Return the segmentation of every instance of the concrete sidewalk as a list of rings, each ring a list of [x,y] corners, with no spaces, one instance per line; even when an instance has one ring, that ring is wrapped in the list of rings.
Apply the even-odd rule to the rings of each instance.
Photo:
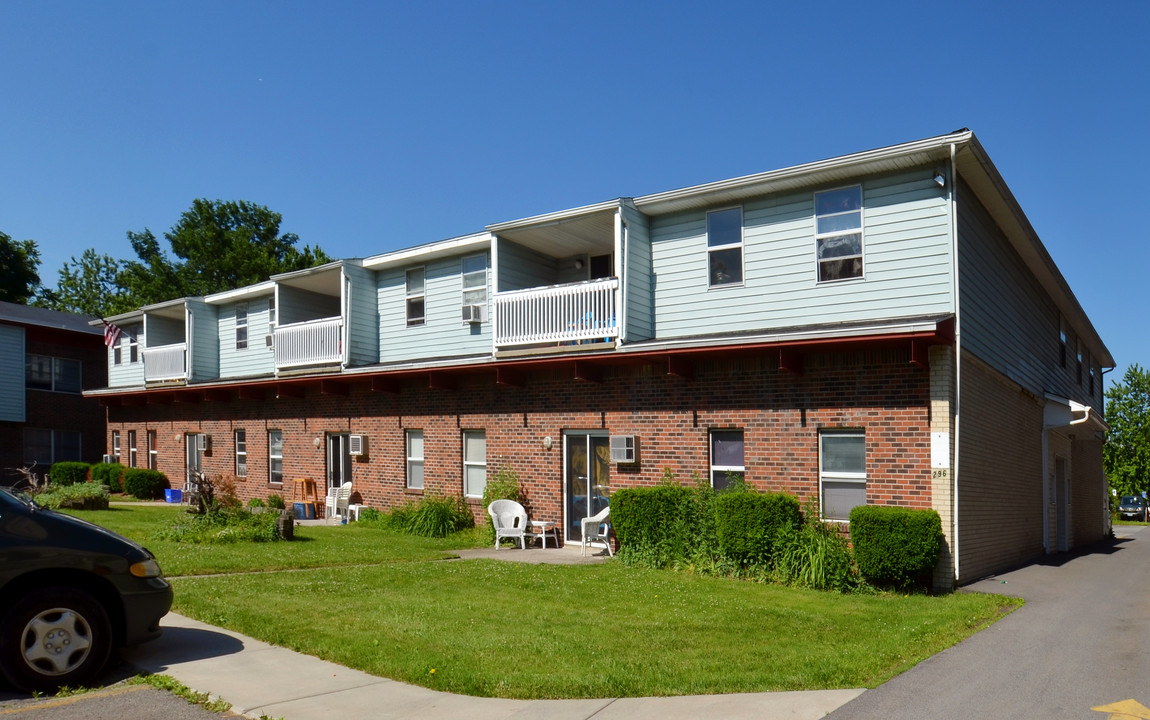
[[[671,697],[574,700],[512,700],[453,695],[374,676],[279,647],[172,613],[163,619],[164,635],[152,643],[124,650],[121,657],[144,672],[168,674],[194,690],[210,693],[232,703],[234,711],[253,717],[264,715],[292,720],[309,720],[334,717],[404,718],[438,718],[466,720],[510,720],[520,718],[559,720],[670,720],[706,717],[739,719],[790,718],[798,720],[820,718],[863,693],[862,689],[819,691]]]

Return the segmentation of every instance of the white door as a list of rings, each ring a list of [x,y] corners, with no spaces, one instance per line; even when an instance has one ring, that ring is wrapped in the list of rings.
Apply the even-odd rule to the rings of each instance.
[[[328,434],[327,439],[327,485],[328,489],[339,488],[344,482],[350,482],[352,478],[351,459],[348,434]]]

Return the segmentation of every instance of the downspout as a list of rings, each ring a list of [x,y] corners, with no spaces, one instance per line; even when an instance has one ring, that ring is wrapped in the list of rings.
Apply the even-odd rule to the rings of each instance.
[[[627,335],[626,313],[627,299],[627,284],[625,280],[627,241],[627,224],[623,217],[623,208],[622,203],[616,215],[616,251],[615,272],[619,281],[618,300],[618,306],[616,310],[617,324],[619,329],[618,344],[624,343]]]
[[[490,283],[491,290],[489,304],[489,320],[491,324],[492,350],[490,355],[494,358],[498,349],[498,321],[496,297],[499,291],[498,251],[499,241],[498,236],[489,233],[490,264],[491,262]]]
[[[349,342],[350,336],[349,332],[350,320],[352,280],[345,272],[345,268],[341,267],[340,270],[343,281],[341,289],[342,296],[341,301],[341,346],[340,350],[341,360],[341,368],[347,369],[350,353]]]
[[[959,256],[957,203],[956,144],[950,143],[950,165],[951,225],[954,262],[954,309],[955,381],[954,430],[954,449],[952,484],[953,520],[953,532],[954,544],[953,549],[955,582],[960,576],[960,565],[959,538],[960,534],[959,511],[959,474],[961,402],[961,327],[959,277]]]

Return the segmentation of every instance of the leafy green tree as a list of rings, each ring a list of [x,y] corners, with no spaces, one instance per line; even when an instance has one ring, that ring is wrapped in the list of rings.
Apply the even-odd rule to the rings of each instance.
[[[1150,373],[1135,364],[1128,367],[1121,382],[1113,384],[1106,392],[1105,418],[1110,427],[1106,444],[1103,448],[1104,467],[1111,486],[1121,495],[1139,494],[1150,489]]]
[[[119,287],[118,278],[122,263],[106,254],[101,254],[93,249],[86,249],[78,261],[74,255],[59,271],[57,288],[42,290],[34,304],[51,309],[102,317],[118,314],[135,308],[130,297]]]
[[[165,235],[175,258],[169,257],[151,231],[129,232],[128,236],[138,260],[125,262],[117,282],[130,296],[135,307],[180,297],[210,294],[264,281],[272,275],[306,268],[331,261],[321,249],[308,246],[297,250],[298,236],[292,233],[280,234],[281,215],[255,203],[197,199]]]
[[[38,291],[40,283],[38,271],[40,256],[36,242],[32,240],[15,241],[7,234],[0,232],[0,301],[26,304]]]

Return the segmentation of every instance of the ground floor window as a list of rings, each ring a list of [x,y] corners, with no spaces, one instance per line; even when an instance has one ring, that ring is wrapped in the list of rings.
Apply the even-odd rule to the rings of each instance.
[[[422,430],[414,429],[406,431],[406,467],[407,489],[422,489],[424,485],[424,439]]]
[[[865,433],[861,431],[824,431],[819,435],[820,491],[823,520],[849,521],[850,511],[856,506],[866,504],[866,478]]]
[[[157,469],[158,452],[157,443],[157,435],[155,430],[149,430],[146,437],[147,441],[148,459],[148,468],[153,470]]]
[[[46,429],[25,428],[23,436],[24,445],[23,452],[25,464],[46,468],[56,462],[73,461],[81,461],[81,433],[77,432]]]
[[[744,434],[742,430],[712,430],[710,434],[710,465],[712,486],[716,490],[725,489],[733,479],[742,480],[745,476]]]
[[[115,458],[114,462],[120,463],[121,447],[120,430],[112,430],[112,454]]]
[[[238,429],[234,431],[235,454],[235,470],[237,477],[245,477],[247,473],[246,431],[243,429]]]
[[[463,475],[464,495],[468,497],[482,497],[486,483],[486,438],[485,431],[479,430],[472,430],[463,432]]]
[[[129,467],[133,468],[137,467],[137,454],[136,431],[130,430],[128,434]]]
[[[283,482],[283,440],[282,431],[278,430],[269,430],[268,435],[269,457],[269,482],[279,484]]]

